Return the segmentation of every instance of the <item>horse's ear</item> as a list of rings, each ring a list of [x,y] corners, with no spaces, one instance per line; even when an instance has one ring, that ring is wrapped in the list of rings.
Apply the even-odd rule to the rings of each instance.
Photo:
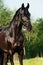
[[[29,7],[29,3],[28,3],[26,8],[28,9]]]
[[[24,2],[22,5],[22,9],[24,9]]]

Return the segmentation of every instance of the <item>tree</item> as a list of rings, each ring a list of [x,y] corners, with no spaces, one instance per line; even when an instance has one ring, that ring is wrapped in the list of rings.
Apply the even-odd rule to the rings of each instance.
[[[32,31],[28,33],[27,31],[24,32],[25,42],[26,54],[27,59],[28,58],[31,57],[42,56],[43,54],[43,19],[40,19],[36,20],[36,22],[32,24]]]
[[[8,26],[8,25],[10,22],[13,16],[13,12],[9,10],[9,9],[4,7],[4,5],[3,0],[0,0],[0,27],[7,26]]]
[[[39,45],[39,49],[40,51],[39,52],[40,56],[43,56],[43,18],[41,18],[37,20],[38,24],[38,31],[39,29],[38,33]]]

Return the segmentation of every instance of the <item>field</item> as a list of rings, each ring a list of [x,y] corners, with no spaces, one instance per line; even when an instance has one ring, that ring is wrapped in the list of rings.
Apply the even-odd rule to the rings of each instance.
[[[23,60],[23,65],[43,65],[43,58],[30,58],[32,59],[27,59]],[[15,61],[15,65],[20,65],[19,62],[20,61]],[[7,64],[10,65],[10,63]]]

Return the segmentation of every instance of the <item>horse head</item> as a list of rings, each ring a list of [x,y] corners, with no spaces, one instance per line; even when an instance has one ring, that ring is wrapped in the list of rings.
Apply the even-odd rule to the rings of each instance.
[[[25,8],[23,3],[22,6],[20,10],[21,15],[22,23],[27,29],[27,30],[31,31],[32,27],[30,19],[30,14],[28,10],[29,8],[29,2]]]
[[[29,2],[25,8],[24,6],[24,2],[21,7],[17,10],[15,15],[13,19],[14,20],[17,25],[18,23],[18,27],[20,25],[20,26],[23,25],[27,28],[28,31],[31,31],[32,27],[30,17],[30,12],[28,11],[29,7]],[[21,25],[19,24],[21,23]]]

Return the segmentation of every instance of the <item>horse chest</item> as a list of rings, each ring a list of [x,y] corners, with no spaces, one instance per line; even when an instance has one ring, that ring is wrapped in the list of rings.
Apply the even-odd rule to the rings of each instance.
[[[16,37],[16,41],[14,43],[14,48],[18,46],[19,48],[19,46],[23,46],[24,44],[24,36],[21,34]]]

